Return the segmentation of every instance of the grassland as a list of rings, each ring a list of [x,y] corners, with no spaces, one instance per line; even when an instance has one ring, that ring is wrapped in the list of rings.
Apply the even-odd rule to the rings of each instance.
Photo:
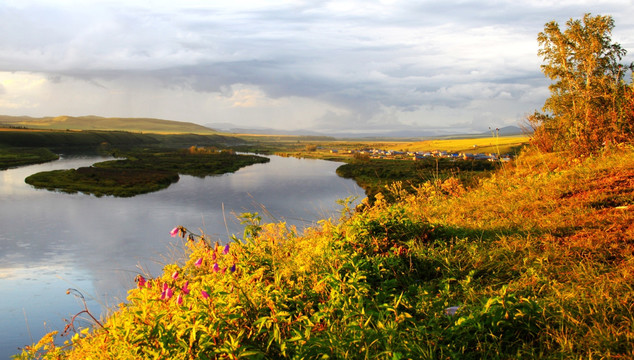
[[[475,153],[511,154],[518,152],[521,147],[528,143],[529,137],[525,136],[501,136],[499,137],[491,136],[489,137],[468,138],[462,139],[438,140],[428,140],[420,142],[410,143],[403,146],[410,151],[425,151],[442,150],[450,152]]]
[[[211,129],[193,123],[149,118],[108,118],[96,116],[83,116],[77,117],[65,116],[34,118],[25,116],[19,117],[0,115],[0,125],[7,127],[46,130],[73,130],[108,131],[145,132],[160,134],[216,134],[217,132]]]
[[[307,137],[285,137],[280,141],[276,138],[267,136],[253,137],[247,135],[244,139],[249,141],[250,150],[263,149],[270,153],[275,153],[288,156],[309,157],[343,161],[353,156],[347,153],[348,150],[373,149],[394,150],[410,152],[430,152],[435,150],[462,153],[518,154],[530,139],[526,136],[474,137],[455,139],[434,139],[417,142],[389,140],[382,141],[357,139],[337,140],[330,140],[326,139],[318,140]],[[337,154],[331,151],[338,150]]]
[[[117,131],[49,130],[3,129],[0,133],[0,145],[7,147],[42,147],[57,150],[90,149],[115,147],[122,148],[163,145],[168,147],[197,145],[202,146],[229,146],[243,143],[243,140],[234,137],[215,134],[160,134]]]
[[[343,207],[340,220],[324,220],[316,226],[302,231],[281,223],[262,224],[256,214],[244,214],[245,235],[223,248],[215,240],[179,227],[174,231],[184,237],[182,258],[166,266],[162,275],[152,278],[142,273],[126,301],[99,325],[80,331],[64,345],[54,346],[55,331],[24,351],[20,358],[99,358],[124,359],[149,358],[216,359],[224,358],[385,359],[624,359],[634,356],[634,148],[624,145],[592,158],[565,160],[561,154],[528,153],[468,190],[451,180],[423,183],[415,193],[402,192],[397,184],[389,187],[395,202],[378,201],[357,211]]]

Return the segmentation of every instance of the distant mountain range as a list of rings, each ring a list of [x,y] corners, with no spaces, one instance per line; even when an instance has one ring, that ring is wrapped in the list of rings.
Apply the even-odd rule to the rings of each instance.
[[[343,139],[404,139],[419,140],[423,138],[458,138],[491,136],[495,135],[495,129],[480,133],[463,134],[457,133],[442,133],[420,129],[398,130],[378,133],[369,131],[328,133],[311,130],[288,130],[269,128],[239,128],[230,123],[212,123],[201,125],[189,122],[185,122],[150,118],[127,118],[88,116],[81,116],[77,117],[69,116],[45,117],[37,118],[25,116],[14,116],[0,115],[0,127],[28,128],[34,129],[71,130],[95,130],[140,132],[164,134],[216,134],[220,133],[243,134],[270,135],[305,136],[316,137],[329,137]],[[505,136],[519,135],[523,133],[518,126],[507,126],[499,129],[498,136]]]
[[[184,133],[209,134],[215,134],[215,131],[204,126],[188,122],[184,122],[149,118],[108,118],[96,116],[82,116],[78,117],[66,116],[34,118],[26,116],[12,116],[0,115],[0,126],[36,129],[69,130],[90,130],[123,131],[173,134]]]
[[[422,137],[435,138],[454,138],[493,136],[495,130],[478,133],[467,134],[457,132],[448,134],[444,134],[432,131],[427,131],[423,129],[417,130],[409,130],[391,131],[378,133],[374,132],[347,132],[327,133],[310,130],[285,130],[261,127],[262,128],[239,128],[230,123],[209,123],[204,126],[223,132],[227,132],[235,134],[281,135],[304,136],[324,136],[340,138],[398,138],[400,139],[405,138],[418,139]],[[499,127],[498,136],[510,136],[523,134],[523,130],[516,126]]]
[[[229,123],[208,123],[203,126],[219,131],[231,133],[236,134],[246,134],[269,135],[282,135],[305,136],[329,136],[325,134],[320,132],[309,130],[288,130],[269,128],[262,127],[254,128],[246,128],[236,127],[235,124]]]

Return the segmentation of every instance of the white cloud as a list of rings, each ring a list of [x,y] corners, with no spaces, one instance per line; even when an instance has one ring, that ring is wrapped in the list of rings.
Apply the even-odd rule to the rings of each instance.
[[[582,16],[586,12],[614,14],[616,22],[614,38],[631,51],[634,10],[621,1],[547,3],[528,1],[455,2],[407,1],[241,1],[237,2],[173,1],[94,1],[23,0],[0,3],[0,30],[4,35],[0,40],[0,71],[30,73],[47,81],[38,88],[19,90],[5,86],[5,93],[0,95],[0,113],[22,112],[31,115],[87,114],[127,116],[149,116],[204,123],[212,121],[235,121],[236,127],[265,123],[283,127],[338,128],[359,127],[391,129],[407,123],[441,127],[447,124],[471,124],[485,128],[489,125],[478,123],[481,112],[474,104],[487,109],[488,117],[508,122],[543,105],[546,83],[539,69],[536,36],[546,22]]]
[[[42,89],[46,85],[47,81],[43,76],[30,73],[14,73],[0,72],[0,86],[2,90],[0,93],[0,109],[4,108],[19,111],[37,108],[39,105],[39,101]]]

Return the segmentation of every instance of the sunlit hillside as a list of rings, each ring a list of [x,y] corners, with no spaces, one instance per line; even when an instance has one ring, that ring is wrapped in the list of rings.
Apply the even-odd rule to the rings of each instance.
[[[35,118],[27,117],[0,116],[0,125],[36,129],[69,130],[108,130],[138,132],[147,132],[165,134],[190,133],[203,134],[213,134],[218,132],[208,128],[194,123],[148,118],[107,118],[95,116],[86,116],[76,117],[66,116]]]
[[[444,139],[430,140],[402,145],[410,151],[431,151],[436,150],[453,152],[476,153],[497,153],[502,154],[514,152],[529,141],[529,136],[517,135],[519,136],[501,136],[499,137],[493,136],[474,138],[454,139],[448,140]]]

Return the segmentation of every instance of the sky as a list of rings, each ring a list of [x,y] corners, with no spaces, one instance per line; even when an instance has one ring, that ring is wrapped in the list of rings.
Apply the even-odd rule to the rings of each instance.
[[[549,94],[548,81],[540,71],[537,35],[548,21],[556,20],[563,28],[569,18],[581,18],[584,13],[612,15],[616,25],[611,38],[629,52],[623,63],[634,61],[634,4],[632,0],[591,1],[579,0],[544,1],[537,0],[425,1],[231,0],[157,0],[1,0],[0,13],[0,115],[61,116],[148,117],[240,128],[268,128],[313,131],[329,134],[402,134],[483,132],[490,128],[517,125],[530,113],[541,108]]]

